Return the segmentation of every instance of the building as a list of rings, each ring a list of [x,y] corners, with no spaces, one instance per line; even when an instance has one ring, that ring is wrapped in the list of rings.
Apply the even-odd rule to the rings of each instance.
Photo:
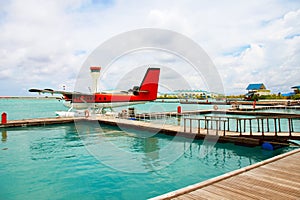
[[[212,97],[214,97],[215,94],[207,92],[208,91],[200,90],[174,90],[176,91],[169,92],[159,93],[159,98],[170,98],[187,99],[204,99]]]
[[[250,95],[250,94],[254,95],[254,94],[259,96],[266,95],[270,95],[270,90],[266,89],[265,85],[262,83],[257,83],[253,84],[249,84],[247,88],[245,89],[248,90],[248,94],[246,95]]]
[[[300,85],[299,86],[295,86],[291,88],[293,89],[295,94],[300,94]]]
[[[177,90],[173,91],[176,92],[179,99],[180,98],[184,98],[195,99],[199,99],[210,98],[211,96],[211,94],[206,91],[202,90]]]

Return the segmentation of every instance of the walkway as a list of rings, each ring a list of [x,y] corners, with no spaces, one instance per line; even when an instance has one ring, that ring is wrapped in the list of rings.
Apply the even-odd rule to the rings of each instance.
[[[300,148],[292,151],[252,165],[220,176],[188,187],[153,198],[152,200],[169,199],[237,199],[300,199]]]

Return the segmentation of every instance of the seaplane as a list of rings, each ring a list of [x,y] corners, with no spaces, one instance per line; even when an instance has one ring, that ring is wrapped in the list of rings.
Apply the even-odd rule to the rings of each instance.
[[[127,106],[144,103],[156,100],[157,96],[160,71],[160,68],[148,68],[142,81],[140,86],[133,86],[133,88],[126,91],[101,92],[97,92],[97,81],[100,76],[101,67],[90,67],[91,75],[93,79],[93,87],[94,91],[90,94],[78,92],[70,92],[62,90],[44,89],[29,89],[29,92],[33,92],[41,94],[47,93],[54,94],[60,94],[63,96],[59,99],[64,101],[64,105],[70,109],[67,111],[57,111],[56,114],[59,117],[65,117],[84,116],[87,118],[92,114],[113,114],[113,108]],[[123,111],[128,112],[124,110]]]

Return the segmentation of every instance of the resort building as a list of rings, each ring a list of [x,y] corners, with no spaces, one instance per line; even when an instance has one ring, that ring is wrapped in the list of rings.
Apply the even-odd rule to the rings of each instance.
[[[171,92],[159,93],[158,96],[160,98],[170,98],[187,99],[202,99],[218,97],[221,95],[214,93],[203,90],[175,90]]]
[[[254,84],[249,84],[247,88],[245,89],[248,90],[248,94],[255,94],[259,96],[266,95],[270,95],[270,90],[266,89],[265,85],[262,83],[258,83]]]
[[[186,98],[199,99],[210,98],[211,96],[212,95],[208,92],[203,90],[176,90],[173,92],[176,92],[179,99],[180,98]]]
[[[295,86],[291,88],[293,89],[295,94],[300,94],[300,85],[299,86]]]

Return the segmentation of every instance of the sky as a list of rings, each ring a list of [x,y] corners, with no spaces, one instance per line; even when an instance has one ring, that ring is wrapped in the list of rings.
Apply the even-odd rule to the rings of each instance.
[[[244,1],[236,0],[186,1],[167,0],[163,1],[115,0],[69,0],[65,1],[57,0],[46,1],[26,0],[0,0],[0,96],[29,96],[28,88],[51,88],[61,90],[64,85],[67,90],[73,91],[83,64],[98,46],[115,36],[133,30],[145,28],[154,28],[174,31],[183,35],[195,42],[205,51],[216,67],[224,87],[224,94],[244,94],[249,83],[262,83],[275,94],[279,92],[286,93],[291,91],[292,86],[300,85],[300,0],[260,0]],[[186,82],[190,89],[207,89],[205,83],[193,75],[187,64],[176,56],[158,52],[149,52],[140,57],[138,52],[114,62],[114,66],[119,65],[118,70],[112,70],[111,74],[118,72],[128,75],[132,70],[123,66],[132,64],[134,59],[143,58],[146,64],[163,65],[168,67],[161,76],[161,81],[169,84],[164,87],[170,90],[184,89]],[[108,68],[100,80],[100,89],[105,90],[114,89],[123,77],[110,75]],[[143,75],[142,70],[136,78],[138,83]],[[179,73],[185,80],[176,82]],[[135,67],[141,66],[143,62],[137,62]],[[94,65],[101,66],[101,61],[97,61]]]

